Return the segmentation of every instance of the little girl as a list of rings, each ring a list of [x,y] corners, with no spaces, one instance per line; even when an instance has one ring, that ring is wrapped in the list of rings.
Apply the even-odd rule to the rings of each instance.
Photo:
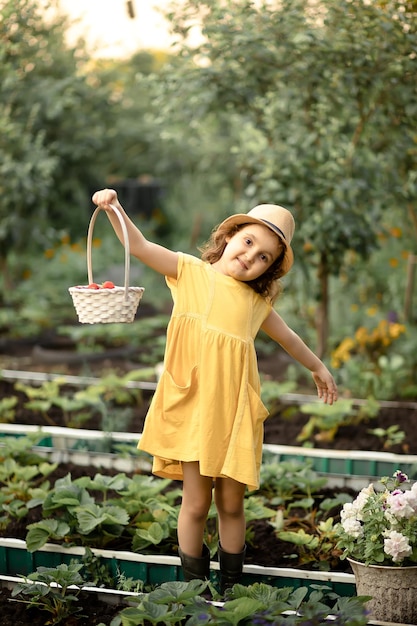
[[[235,214],[223,221],[213,232],[209,241],[202,250],[202,259],[167,249],[146,239],[124,211],[114,190],[104,189],[93,194],[93,202],[105,210],[119,239],[123,241],[121,227],[111,205],[120,210],[127,226],[131,254],[164,276],[175,303],[168,327],[164,369],[147,415],[138,447],[154,456],[153,474],[183,481],[183,495],[178,521],[179,552],[185,580],[209,578],[210,554],[203,541],[204,529],[214,490],[214,499],[218,515],[220,579],[222,592],[240,580],[246,551],[245,538],[244,495],[246,489],[258,489],[263,439],[263,423],[269,413],[260,399],[260,383],[254,341],[259,329],[263,330],[296,360],[311,371],[320,398],[329,405],[338,399],[335,380],[323,363],[287,325],[272,307],[278,291],[278,280],[288,272],[294,261],[290,245],[294,230],[294,221],[290,212],[281,206],[266,204],[257,206],[246,214]]]

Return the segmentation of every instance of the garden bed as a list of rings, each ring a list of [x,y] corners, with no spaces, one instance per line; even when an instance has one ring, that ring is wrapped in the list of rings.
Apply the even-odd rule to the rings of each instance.
[[[76,626],[76,624],[86,624],[90,626],[109,625],[114,617],[118,615],[122,609],[127,606],[125,599],[130,594],[105,590],[86,588],[79,595],[79,606],[83,607],[80,614],[82,618],[78,621],[70,617],[61,623],[67,626]],[[48,612],[33,608],[28,609],[24,603],[14,601],[11,597],[12,590],[21,578],[0,576],[0,626],[28,626],[44,626],[48,617]]]
[[[183,580],[180,559],[176,555],[140,554],[127,551],[93,549],[92,552],[111,573],[115,577],[121,575],[134,580],[139,580],[148,586],[160,585],[164,582]],[[261,582],[274,587],[308,587],[316,585],[324,585],[336,593],[347,597],[355,594],[355,583],[353,574],[346,572],[309,570],[293,567],[268,567],[253,563],[244,564],[242,583],[248,585]],[[39,567],[55,567],[63,563],[68,564],[72,561],[81,561],[85,551],[82,547],[67,547],[54,544],[47,544],[34,553],[27,552],[25,541],[9,538],[0,538],[0,574],[13,576],[30,574]],[[217,586],[219,566],[215,559],[211,563],[211,580]],[[252,554],[250,560],[262,561],[262,548],[259,552],[259,559]]]
[[[359,423],[338,428],[333,440],[326,441],[319,437],[310,442],[313,447],[300,447],[299,435],[309,418],[299,408],[303,403],[318,402],[314,395],[307,394],[283,394],[265,425],[265,453],[283,462],[293,460],[310,463],[313,469],[335,480],[320,497],[333,497],[342,487],[353,494],[372,478],[391,474],[399,467],[415,478],[417,468],[417,430],[414,425],[417,417],[417,403],[382,402],[378,416]],[[20,435],[41,429],[44,437],[35,451],[47,457],[49,461],[59,463],[56,473],[48,477],[51,482],[70,473],[73,479],[100,471],[113,475],[119,472],[133,473],[149,470],[149,458],[122,455],[117,451],[120,445],[135,445],[141,433],[146,413],[156,385],[155,381],[133,381],[125,386],[140,392],[139,402],[133,401],[129,408],[131,415],[119,432],[103,428],[103,416],[92,410],[79,428],[68,428],[68,417],[56,405],[44,413],[25,407],[28,397],[20,390],[14,422],[1,427],[3,435]],[[250,522],[252,536],[244,569],[244,584],[262,581],[272,585],[296,587],[327,583],[339,595],[355,594],[353,574],[345,561],[328,573],[301,563],[296,545],[279,540],[272,525],[262,518]],[[40,565],[53,566],[85,553],[82,547],[69,549],[57,544],[48,544],[32,553],[25,549],[26,524],[36,522],[41,509],[37,507],[24,522],[14,521],[3,534],[0,544],[0,571],[9,574],[28,574]],[[157,585],[164,581],[181,579],[180,561],[176,553],[144,554],[129,552],[130,546],[115,544],[106,555],[103,550],[96,554],[109,561],[111,569],[121,571],[127,576],[144,580],[146,584]],[[28,369],[0,371],[0,392],[3,399],[15,395],[15,381],[38,385],[63,377],[55,367],[49,368],[43,364],[31,369],[27,360]],[[135,368],[125,359],[120,363],[114,354],[106,363],[95,360],[89,376],[79,376],[80,363],[72,363],[66,374],[66,388],[73,390],[96,384],[110,371],[122,374]],[[387,449],[382,439],[368,432],[377,426],[385,430],[394,424],[406,433],[404,441]],[[259,366],[264,377],[271,379],[278,373],[262,361]],[[218,575],[218,564],[214,559],[211,570],[214,582]],[[358,407],[364,402],[357,400]],[[309,392],[308,384],[303,390]],[[92,617],[88,623],[95,624]]]
[[[93,626],[107,625],[127,606],[133,604],[128,600],[133,596],[137,596],[135,592],[126,592],[85,587],[79,597],[80,604],[83,608],[81,622]],[[33,608],[28,610],[24,604],[16,602],[11,599],[12,589],[22,580],[18,577],[0,576],[0,626],[25,626],[29,623],[33,626],[44,626],[47,615],[44,611]],[[412,626],[414,625],[377,621],[372,620],[368,622],[369,626]],[[80,621],[70,618],[62,622],[67,626],[76,626]],[[325,624],[334,622],[334,617],[330,614],[326,620],[319,622]],[[223,602],[213,602],[216,606],[223,607]],[[292,615],[294,611],[286,611],[283,615]]]
[[[341,450],[370,451],[412,456],[417,454],[417,402],[382,402],[377,417],[356,423],[339,427],[333,438],[327,441],[318,432],[318,437],[309,442],[314,448],[328,451]],[[24,407],[28,400],[24,393],[15,389],[15,383],[19,381],[38,386],[42,380],[65,380],[65,376],[46,373],[12,370],[0,370],[0,397],[5,398],[13,396],[18,397],[18,404],[15,408],[13,423],[46,427],[50,426],[63,427],[68,426],[68,419],[58,407],[51,407],[46,414]],[[300,447],[299,435],[310,417],[297,409],[302,404],[317,400],[314,396],[302,394],[283,394],[278,407],[272,411],[265,423],[264,443],[268,444]],[[130,388],[139,390],[141,395],[139,402],[129,407],[130,415],[123,420],[123,432],[142,433],[144,421],[156,384],[154,381],[134,382],[130,383]],[[384,431],[395,425],[405,434],[403,442],[387,446],[385,437],[379,437],[369,432],[377,427]],[[96,411],[90,410],[88,419],[84,419],[80,427],[90,430],[103,430],[103,416]],[[88,384],[93,385],[100,379],[93,377],[78,377],[70,374],[68,386],[74,388]]]
[[[247,550],[246,566],[252,565],[269,568],[298,568],[306,570],[310,569],[310,564],[302,565],[302,561],[299,557],[299,548],[294,544],[278,539],[272,525],[265,519],[254,519],[250,524],[252,538]],[[79,478],[88,476],[92,478],[100,471],[104,474],[113,476],[119,473],[116,469],[94,467],[71,463],[60,463],[53,472],[48,474],[48,480],[52,487],[57,480],[70,475],[73,481]],[[24,542],[27,534],[27,525],[42,521],[42,506],[29,509],[28,514],[21,518],[13,517],[9,522],[6,528],[0,531],[0,538],[7,540],[2,545],[9,547],[7,542],[11,538]],[[0,574],[6,574],[13,575],[21,573],[28,573],[42,563],[37,563],[29,553],[18,558],[19,552],[11,559],[2,550],[0,558]],[[325,486],[320,488],[312,495],[317,507],[323,500],[345,493],[354,498],[356,491],[347,487],[335,488]],[[113,551],[122,552],[131,551],[131,540],[124,535],[114,539],[107,547]],[[332,568],[344,573],[350,573],[350,567],[346,561],[341,562],[332,564]],[[163,556],[176,559],[171,564],[177,567],[179,560],[175,551],[168,552],[169,548],[165,546]],[[335,509],[326,512],[326,517],[333,516],[336,520],[342,505],[337,505]],[[294,508],[292,514],[302,518],[305,514],[305,510]],[[130,561],[140,560],[141,556],[132,554]],[[172,482],[170,488],[181,487],[181,483]],[[156,545],[153,554],[158,554],[158,549]],[[150,554],[144,554],[146,563]],[[172,572],[175,580],[177,571]],[[17,546],[21,549],[22,545],[18,543]]]
[[[31,434],[39,434],[39,441],[35,448],[36,452],[45,457],[51,462],[70,463],[81,466],[94,466],[124,472],[149,471],[152,464],[150,456],[143,453],[137,456],[136,446],[141,434],[125,432],[108,432],[62,427],[52,427],[16,424],[0,424],[0,441],[2,436],[25,436]],[[399,467],[412,478],[417,477],[417,455],[402,455],[389,452],[376,452],[357,450],[335,450],[271,444],[264,444],[264,457],[273,458],[277,461],[287,461],[292,460],[309,463],[314,470],[327,477],[329,486],[341,487],[345,486],[358,490],[364,487],[370,482],[382,476],[391,476]],[[124,455],[120,454],[119,446],[124,448]]]

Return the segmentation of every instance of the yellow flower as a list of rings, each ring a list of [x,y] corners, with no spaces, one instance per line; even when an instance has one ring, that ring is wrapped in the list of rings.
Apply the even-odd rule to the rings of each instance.
[[[368,316],[373,317],[377,314],[378,310],[378,309],[376,306],[372,306],[367,309],[366,312]]]
[[[356,304],[351,304],[350,308],[352,312],[357,312],[359,310],[359,306]]]
[[[402,235],[402,229],[399,227],[392,227],[390,230],[390,234],[395,238],[400,238]]]
[[[92,247],[97,248],[99,248],[100,247],[102,243],[101,239],[97,238],[93,238],[92,243]]]
[[[390,336],[394,339],[398,338],[401,334],[405,332],[406,328],[403,324],[395,323],[391,323],[389,326],[389,332]]]
[[[378,324],[376,330],[377,330],[382,333],[384,333],[387,331],[388,327],[388,322],[386,319],[382,319]]]
[[[339,345],[333,352],[331,356],[332,362],[332,367],[338,368],[345,362],[349,360],[351,357],[350,351],[355,347],[355,343],[353,339],[349,337],[343,339]]]
[[[367,342],[368,336],[368,332],[366,328],[362,326],[357,329],[355,333],[355,338],[357,342],[359,345],[363,345]]]
[[[45,258],[49,259],[53,258],[55,254],[55,250],[51,248],[50,248],[46,250],[45,249],[44,254]]]
[[[399,263],[399,262],[397,258],[392,257],[392,258],[389,259],[389,266],[393,268],[398,267]]]
[[[63,236],[62,235],[61,242],[64,245],[68,245],[70,242],[70,236],[67,234]]]

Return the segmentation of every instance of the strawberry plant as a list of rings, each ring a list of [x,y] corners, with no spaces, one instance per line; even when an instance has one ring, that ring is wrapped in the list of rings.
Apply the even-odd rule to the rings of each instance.
[[[61,409],[66,426],[78,426],[84,421],[90,417],[90,410],[93,409],[102,413],[106,411],[100,398],[79,391],[72,394],[63,394],[62,389],[66,384],[65,378],[44,381],[40,386],[29,385],[21,382],[15,384],[15,389],[24,393],[29,398],[25,404],[25,408],[35,411],[39,411],[47,423],[54,426],[56,425],[54,420],[50,415],[51,409],[54,407]]]
[[[278,506],[290,502],[295,502],[299,505],[300,500],[306,498],[311,498],[311,495],[326,486],[327,478],[320,476],[311,468],[311,463],[307,462],[302,464],[295,461],[290,461],[276,462],[276,458],[273,454],[268,461],[268,455],[265,455],[260,474],[260,484],[259,493],[269,501],[270,505]]]
[[[58,465],[43,461],[35,465],[22,465],[12,458],[6,458],[0,465],[0,526],[5,529],[13,518],[23,518],[28,514],[29,502],[38,494],[40,489],[44,491],[49,489],[49,482],[42,480],[55,469]]]
[[[51,413],[54,408],[60,409],[65,425],[69,427],[79,427],[91,417],[91,409],[101,415],[103,430],[112,430],[104,427],[109,425],[112,415],[116,413],[121,422],[124,416],[118,407],[125,407],[126,420],[131,417],[128,407],[141,406],[143,402],[142,390],[129,384],[134,381],[143,380],[144,374],[149,373],[139,369],[128,372],[122,376],[110,373],[83,389],[74,390],[69,387],[64,377],[58,377],[36,386],[21,382],[15,383],[15,389],[24,393],[28,399],[24,405],[26,409],[40,412],[46,422],[52,425],[56,425]],[[123,430],[122,423],[120,426],[114,430]]]
[[[300,410],[310,417],[302,429],[297,439],[301,442],[313,441],[320,442],[329,442],[333,441],[340,427],[352,424],[356,424],[376,417],[379,410],[379,403],[372,398],[368,398],[367,403],[359,407],[354,407],[352,400],[346,399],[341,399],[335,404],[331,406],[318,403],[308,403],[301,405]]]
[[[143,550],[152,546],[153,550],[162,542],[175,544],[178,506],[171,503],[178,498],[178,490],[171,490],[165,496],[161,492],[171,482],[167,480],[156,480],[151,477],[138,475],[128,478],[125,474],[109,477],[98,474],[93,478],[82,477],[73,481],[70,475],[56,481],[54,487],[41,498],[35,498],[27,505],[32,507],[42,505],[43,520],[29,525],[26,540],[28,550],[32,552],[42,547],[46,542],[51,540],[74,544],[101,548],[122,537],[131,543],[134,551]],[[100,499],[94,496],[94,492],[100,492]]]
[[[368,432],[374,435],[384,441],[383,446],[384,450],[388,450],[393,446],[403,443],[406,438],[406,435],[404,431],[399,429],[399,426],[396,424],[392,424],[386,428],[378,427],[373,429],[369,429]]]
[[[272,624],[276,626],[320,626],[329,622],[336,626],[364,626],[368,623],[363,601],[359,598],[340,598],[323,586],[312,591],[308,598],[308,588],[275,588],[263,583],[257,583],[248,587],[236,585],[229,591],[224,603],[208,603],[201,597],[210,583],[194,580],[188,583],[176,581],[163,584],[154,590],[131,599],[132,606],[122,610],[116,623],[125,626],[136,626],[140,624],[164,624],[194,626],[198,625],[237,626],[263,625]]]
[[[15,417],[15,408],[17,404],[17,398],[13,396],[11,397],[5,397],[0,399],[0,423],[6,423],[13,422]]]
[[[45,625],[53,625],[62,623],[67,618],[82,611],[82,607],[77,607],[78,597],[82,589],[83,580],[79,572],[83,565],[72,563],[70,565],[62,564],[54,568],[39,567],[36,572],[29,575],[13,589],[12,596],[16,601],[26,603],[28,608],[37,608],[49,613],[50,617],[45,621]]]

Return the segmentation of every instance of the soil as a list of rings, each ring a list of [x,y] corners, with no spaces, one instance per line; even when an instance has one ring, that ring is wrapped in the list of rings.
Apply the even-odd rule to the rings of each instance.
[[[406,435],[403,442],[389,448],[389,452],[417,454],[417,403],[411,402],[394,408],[382,408],[377,417],[367,422],[339,427],[332,441],[317,440],[317,436],[310,444],[320,448],[381,451],[386,450],[383,440],[369,433],[370,428],[379,427],[385,429],[396,424]],[[50,354],[50,350],[34,345],[30,347],[21,345],[13,352],[0,350],[0,368],[30,371],[42,371],[69,374],[85,373],[85,364],[76,358],[70,359],[67,352]],[[271,525],[262,520],[249,523],[253,538],[248,548],[246,562],[271,567],[312,567],[308,564],[303,565],[294,545],[278,540]],[[295,407],[289,407],[282,404],[275,407],[265,424],[265,443],[300,446],[299,435],[308,418]],[[26,424],[68,426],[63,413],[55,407],[44,415],[38,411],[29,410],[24,406],[28,399],[22,392],[17,393],[12,380],[0,379],[0,398],[17,395],[19,399],[14,423]],[[22,604],[3,600],[10,592],[4,589],[0,593],[0,626],[20,625],[45,626],[48,614],[27,608]],[[112,351],[88,362],[89,376],[99,376],[111,371],[121,374],[139,366],[129,353]],[[81,603],[83,617],[77,620],[70,618],[60,623],[67,626],[109,624],[121,608],[90,600]],[[279,353],[268,357],[260,356],[259,367],[263,377],[279,381],[285,379],[285,371],[288,364],[287,358]],[[131,406],[131,417],[122,429],[131,432],[141,432],[147,409],[152,396],[152,392],[143,392],[141,401]],[[52,482],[70,472],[73,479],[98,472],[107,473],[117,473],[110,470],[63,464],[48,479]],[[12,523],[3,535],[24,539],[26,535],[26,525],[39,520],[41,511],[39,507],[30,511],[30,521]],[[102,416],[93,413],[83,423],[76,426],[100,430],[102,426]],[[333,496],[342,491],[356,495],[348,489],[327,489],[315,495],[317,503],[324,498]],[[314,394],[314,386],[307,380],[300,384],[300,392]],[[336,559],[331,568],[349,572],[344,562]],[[337,520],[340,507],[327,513]],[[126,545],[121,546],[111,545],[113,549],[126,549]]]
[[[302,563],[298,548],[292,544],[279,540],[276,536],[273,528],[266,520],[255,520],[248,524],[252,537],[248,544],[245,562],[260,565],[266,567],[296,567],[302,569],[311,569],[311,564]],[[0,626],[21,626],[29,624],[33,626],[45,626],[48,613],[33,608],[28,610],[24,604],[10,601],[10,593],[7,589],[0,590]],[[122,610],[123,606],[108,605],[89,595],[87,600],[81,594],[80,603],[82,610],[79,617],[73,616],[65,619],[59,623],[65,626],[79,626],[83,625],[94,626],[101,624],[110,625],[111,620]],[[48,480],[53,484],[58,479],[70,473],[73,480],[85,475],[93,476],[98,472],[115,475],[116,471],[105,468],[83,466],[67,463],[59,465],[55,471],[48,476]],[[23,521],[15,520],[9,524],[6,530],[0,532],[0,536],[4,536],[24,539],[27,532],[27,524],[41,520],[41,507],[36,507],[29,512],[29,516]],[[317,492],[314,497],[317,506],[323,499],[333,497],[342,492],[355,496],[354,492],[348,488],[334,489],[326,488]],[[336,556],[331,564],[332,571],[350,571],[349,566],[346,561],[340,562]],[[327,512],[326,517],[332,516],[335,520],[339,519],[340,506],[336,506],[333,510]],[[108,549],[130,549],[124,542],[120,545],[115,542],[108,545]],[[292,509],[293,517],[304,516],[304,510]]]
[[[94,599],[89,595],[81,593],[76,607],[83,607],[79,614],[65,618],[58,623],[62,626],[97,626],[100,624],[110,625],[112,619],[125,607],[122,605],[113,605],[102,602],[95,598]],[[34,608],[27,608],[25,604],[11,600],[11,591],[7,589],[0,589],[0,626],[44,626],[49,623],[50,613]]]
[[[310,447],[338,450],[371,450],[377,452],[392,452],[398,454],[417,454],[417,402],[403,402],[393,407],[381,407],[377,416],[360,422],[340,426],[329,441],[323,437],[323,432],[316,428],[313,437],[308,443]],[[98,413],[91,412],[88,418],[78,422],[77,418],[70,424],[61,410],[53,406],[46,414],[25,408],[28,399],[25,394],[16,390],[14,381],[0,379],[0,398],[16,396],[20,399],[15,411],[14,423],[48,427],[49,426],[72,426],[97,430],[103,430],[103,417]],[[296,407],[277,403],[264,425],[264,442],[270,444],[278,444],[290,446],[299,446],[304,444],[298,438],[309,418]],[[142,391],[140,401],[128,407],[129,415],[126,414],[126,407],[112,406],[113,417],[111,429],[134,433],[141,433],[152,395],[151,391]],[[404,437],[403,442],[387,445],[386,437],[379,437],[369,431],[379,428],[384,431],[393,426],[397,426],[399,431],[403,431]],[[308,393],[313,393],[311,387]],[[121,419],[117,417],[120,413]]]
[[[352,450],[388,452],[399,454],[417,454],[417,403],[405,403],[394,408],[382,407],[376,417],[357,423],[340,426],[332,439],[326,441],[318,429],[309,443],[310,447],[325,449]],[[299,438],[301,432],[308,420],[308,416],[302,413],[296,406],[280,405],[273,410],[264,425],[264,443],[297,446],[303,445]],[[28,399],[23,392],[16,391],[14,382],[0,378],[0,398],[16,396],[20,399],[15,411],[14,423],[47,427],[52,426],[68,426],[69,424],[62,411],[55,406],[48,410],[46,414],[25,408]],[[121,430],[139,434],[142,430],[147,410],[152,396],[151,392],[143,391],[140,402],[129,407],[130,417],[126,420],[124,408],[113,406],[113,430],[118,430],[118,409],[121,413],[123,426]],[[406,435],[401,443],[386,446],[386,439],[371,433],[377,427],[385,431],[395,425]],[[103,417],[98,413],[92,412],[87,419],[73,421],[72,425],[78,428],[85,428],[95,430],[103,430]]]
[[[267,567],[285,567],[310,568],[311,565],[301,563],[296,545],[277,539],[273,527],[265,520],[254,520],[248,524],[252,537],[247,547],[246,562]],[[68,463],[61,463],[53,472],[48,475],[48,480],[52,486],[58,479],[70,474],[73,480],[83,476],[93,477],[98,473],[114,475],[119,472],[105,468],[99,468]],[[29,510],[28,515],[23,520],[15,519],[11,520],[6,529],[0,531],[0,536],[21,539],[25,539],[27,532],[27,525],[42,520],[41,506]],[[322,488],[313,495],[317,509],[321,501],[327,498],[332,498],[341,493],[346,493],[354,497],[355,492],[349,488]],[[131,548],[125,537],[113,541],[106,546],[109,550],[130,550]],[[339,519],[340,505],[326,512],[324,519],[331,517],[337,521]],[[347,563],[335,559],[332,568],[341,571],[346,571]],[[305,516],[305,510],[293,508],[292,513],[294,519]],[[181,483],[172,482],[172,488],[181,487]],[[176,546],[169,554],[177,556]],[[305,528],[309,523],[305,519]],[[101,494],[96,494],[97,501]]]
[[[360,422],[340,426],[330,439],[326,440],[317,428],[307,445],[324,449],[375,451],[387,451],[398,454],[417,454],[417,400],[415,401],[384,403],[392,406],[382,406],[377,416]],[[86,363],[72,352],[44,349],[19,345],[15,355],[2,356],[0,347],[0,368],[61,374],[85,374]],[[15,411],[14,423],[19,424],[50,426],[73,426],[103,431],[103,417],[98,413],[91,412],[88,417],[70,424],[61,410],[54,406],[43,415],[40,411],[28,410],[25,406],[28,400],[24,393],[16,391],[14,381],[0,378],[0,398],[16,396],[20,399]],[[301,412],[297,406],[277,403],[265,423],[264,443],[297,446],[304,445],[298,438],[309,417]],[[130,351],[115,350],[103,354],[90,356],[88,364],[89,376],[104,376],[113,371],[120,376],[129,371],[137,369],[140,365],[131,359]],[[140,398],[128,408],[131,416],[126,416],[126,407],[111,406],[113,414],[112,429],[140,434],[152,395],[151,391],[142,391]],[[285,371],[289,361],[282,351],[259,359],[259,368],[262,378],[281,382],[285,381]],[[383,431],[395,426],[405,434],[402,442],[388,445],[386,437],[380,437],[369,432],[377,427]],[[315,392],[313,383],[309,378],[300,382],[299,394],[306,394],[307,403]]]

